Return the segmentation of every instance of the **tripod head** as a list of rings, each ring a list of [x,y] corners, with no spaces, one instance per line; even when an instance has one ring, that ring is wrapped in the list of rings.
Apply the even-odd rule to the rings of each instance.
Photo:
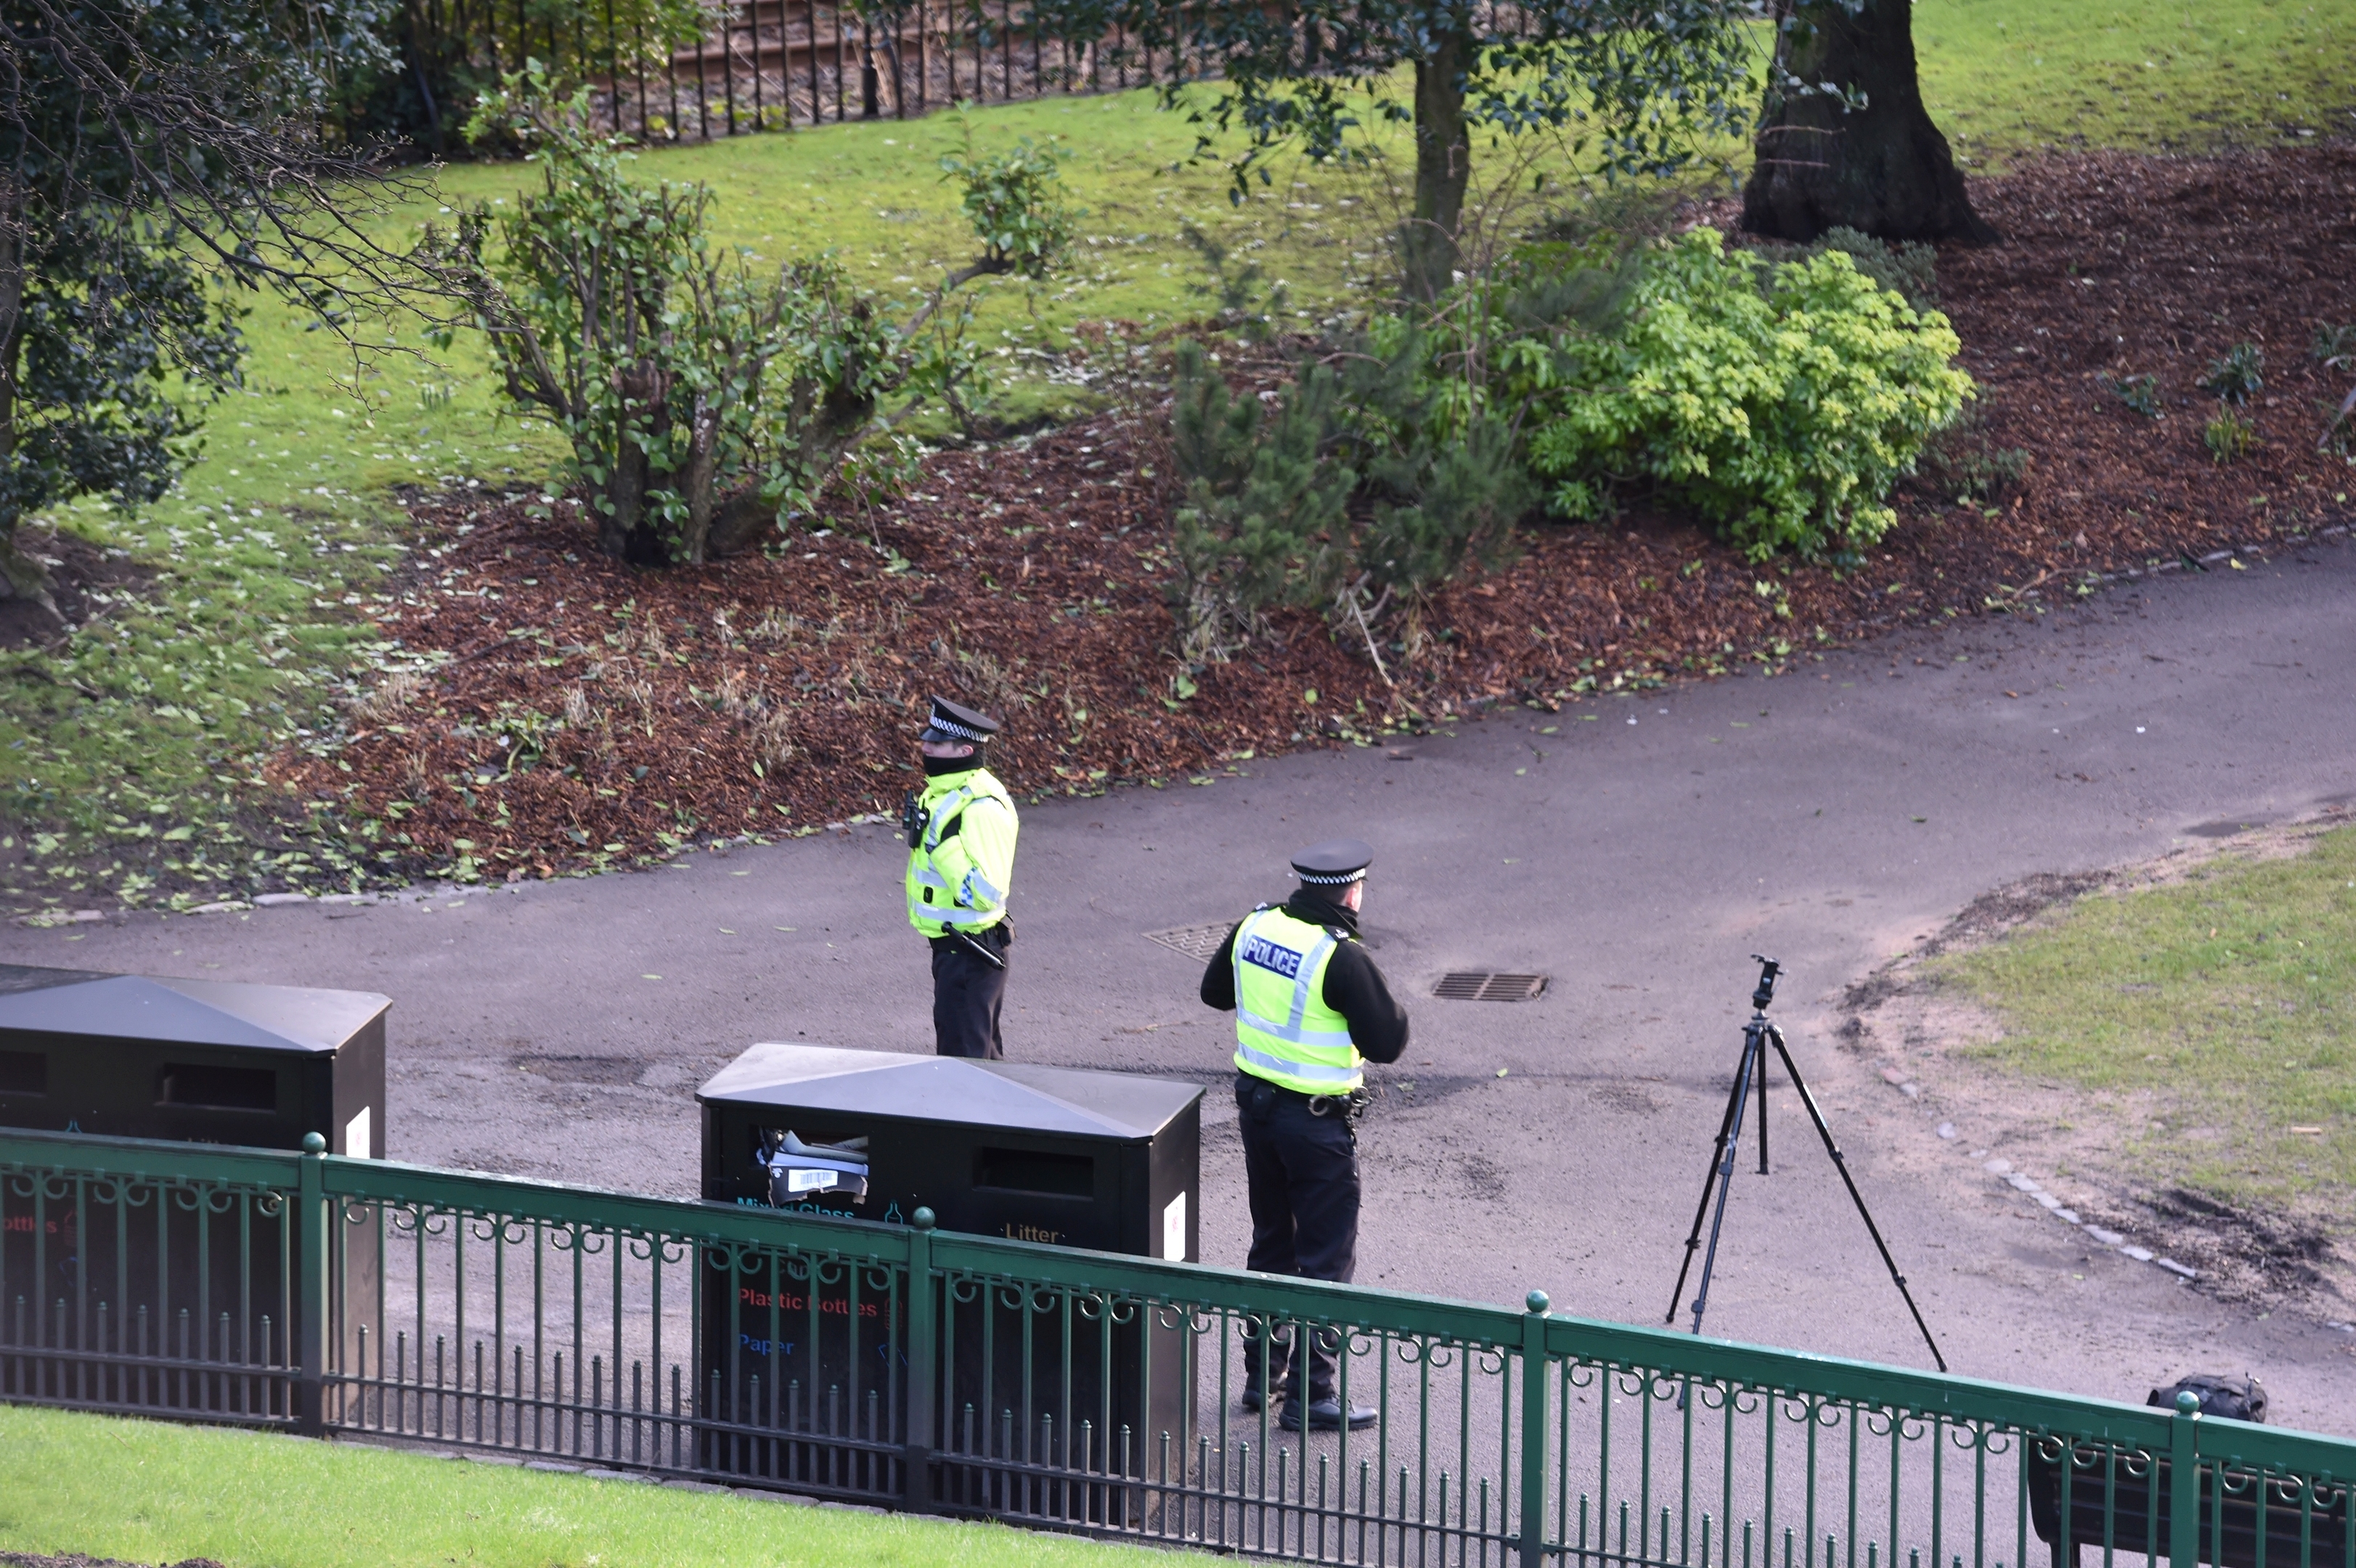
[[[1778,961],[1754,954],[1751,958],[1762,966],[1758,984],[1751,997],[1751,1004],[1756,1011],[1762,1013],[1772,1003],[1775,983],[1781,973],[1781,966]]]

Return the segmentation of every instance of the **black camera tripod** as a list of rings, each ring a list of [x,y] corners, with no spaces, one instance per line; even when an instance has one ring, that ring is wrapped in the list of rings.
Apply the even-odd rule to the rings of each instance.
[[[1942,1373],[1948,1370],[1943,1357],[1859,1191],[1845,1158],[1786,1045],[1782,1029],[1765,1016],[1781,969],[1778,961],[1753,955],[1762,970],[1751,1001],[1754,1010],[1744,1029],[1744,1043],[1665,1321],[1674,1324],[1707,1216],[1709,1221],[1708,1241],[1691,1307],[1693,1334],[1699,1335],[1726,1210],[1746,1105],[1755,1078],[1758,1096],[1759,1175],[1768,1175],[1768,1097],[1766,1048],[1772,1043]],[[1711,1200],[1713,1188],[1718,1197],[1713,1213]]]

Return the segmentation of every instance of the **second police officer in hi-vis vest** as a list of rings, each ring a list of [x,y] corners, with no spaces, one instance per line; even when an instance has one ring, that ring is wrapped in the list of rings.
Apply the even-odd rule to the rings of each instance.
[[[1302,850],[1291,862],[1301,885],[1282,906],[1261,905],[1237,925],[1205,969],[1199,993],[1206,1006],[1237,1010],[1237,1092],[1253,1232],[1248,1264],[1256,1271],[1344,1283],[1353,1278],[1360,1191],[1354,1123],[1365,1104],[1362,1062],[1395,1062],[1408,1042],[1408,1020],[1356,935],[1371,848],[1358,840],[1333,840]],[[1274,1394],[1280,1424],[1290,1430],[1369,1426],[1376,1415],[1372,1406],[1341,1407],[1336,1378],[1339,1335],[1322,1329],[1301,1346],[1280,1327],[1263,1343],[1248,1322],[1244,1406],[1257,1411]]]
[[[910,923],[930,941],[937,1054],[999,1060],[1005,1054],[1000,1023],[1006,980],[1006,953],[1015,935],[1006,909],[1018,830],[1017,811],[1003,784],[985,766],[988,746],[1001,726],[974,709],[936,696],[920,741],[926,782],[921,792],[908,796],[902,823],[909,847],[905,887]]]

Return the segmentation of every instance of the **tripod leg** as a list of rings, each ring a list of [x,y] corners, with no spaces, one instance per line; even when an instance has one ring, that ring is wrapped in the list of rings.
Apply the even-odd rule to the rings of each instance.
[[[1870,1235],[1890,1275],[1942,1372],[1948,1371],[1945,1361],[1857,1185],[1843,1153],[1835,1141],[1825,1118],[1793,1059],[1780,1029],[1771,1025],[1767,1030],[1777,1052]]]
[[[1708,1295],[1731,1185],[1731,1175],[1737,1156],[1742,1117],[1751,1073],[1765,1072],[1763,1030],[1755,1024],[1746,1029],[1744,1048],[1730,1101],[1734,1115],[1718,1169],[1716,1203],[1707,1248],[1692,1303],[1692,1332],[1698,1337],[1707,1306]]]
[[[1674,1324],[1695,1253],[1700,1244],[1701,1229],[1709,1208],[1712,1189],[1721,1176],[1721,1165],[1726,1161],[1730,1134],[1738,1119],[1738,1110],[1746,1091],[1740,1072],[1724,1112],[1689,1232],[1672,1299],[1665,1322]],[[1745,1060],[1751,1048],[1746,1036]]]
[[[1770,1175],[1768,1138],[1768,1066],[1762,1047],[1759,1052],[1758,1073],[1758,1173],[1762,1176]],[[1762,1013],[1751,1021],[1748,1030],[1754,1031],[1773,1026],[1767,1025]]]

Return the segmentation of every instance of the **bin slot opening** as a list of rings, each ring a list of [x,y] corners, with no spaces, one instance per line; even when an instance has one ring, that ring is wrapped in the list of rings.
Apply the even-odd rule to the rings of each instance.
[[[974,1186],[1044,1196],[1091,1198],[1095,1192],[1095,1159],[1091,1156],[983,1147],[976,1151]]]
[[[41,1052],[0,1051],[0,1094],[14,1094],[45,1096],[47,1093],[47,1055]]]
[[[157,1104],[223,1110],[273,1112],[277,1106],[277,1072],[273,1069],[166,1062],[158,1075]]]

